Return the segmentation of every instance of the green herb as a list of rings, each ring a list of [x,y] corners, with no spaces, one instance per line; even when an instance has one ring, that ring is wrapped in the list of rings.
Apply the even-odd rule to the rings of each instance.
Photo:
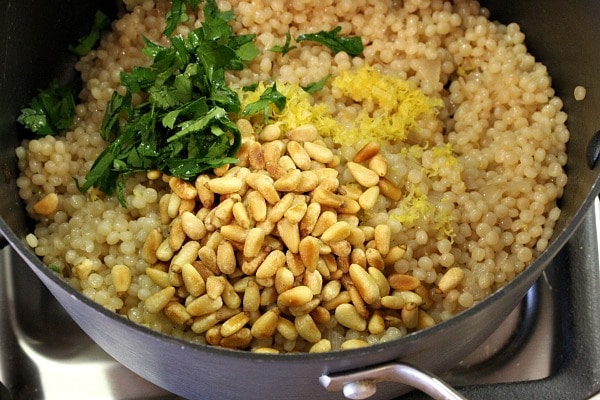
[[[198,6],[203,0],[173,0],[170,11],[166,15],[166,26],[163,35],[170,36],[179,24],[188,20],[187,10],[187,6],[189,6],[191,10],[196,10]]]
[[[168,175],[190,180],[205,171],[237,161],[234,156],[241,144],[241,135],[236,125],[228,116],[240,113],[240,98],[225,82],[225,70],[241,70],[257,53],[253,35],[235,35],[229,23],[234,17],[232,12],[219,12],[215,0],[208,0],[204,8],[205,21],[202,26],[190,32],[186,38],[175,36],[171,38],[171,46],[165,47],[146,41],[145,53],[154,59],[150,67],[136,67],[130,73],[121,73],[121,83],[128,89],[124,95],[114,94],[107,108],[100,132],[103,138],[109,142],[107,147],[94,162],[80,190],[84,192],[93,186],[110,195],[116,188],[121,204],[125,203],[123,194],[124,176],[139,171],[157,169]],[[140,92],[147,101],[137,106],[132,106],[132,93]]]
[[[101,11],[96,11],[94,18],[93,25],[89,34],[84,37],[80,38],[76,46],[69,46],[69,50],[79,56],[83,56],[93,49],[100,39],[101,32],[109,28],[110,26],[110,21],[108,17]]]
[[[48,268],[55,273],[61,274],[60,273],[62,272],[57,264],[51,264],[47,266],[49,267]]]
[[[312,94],[322,89],[325,85],[327,81],[331,76],[332,75],[328,75],[316,82],[311,83],[306,86],[302,86],[303,90],[310,94]]]
[[[29,106],[22,109],[17,121],[33,132],[38,136],[55,135],[61,131],[70,127],[73,123],[73,118],[75,114],[75,89],[73,84],[60,85],[54,80],[47,89],[41,90],[38,93],[32,100]]]
[[[284,55],[293,49],[297,48],[297,46],[291,46],[291,35],[289,31],[288,31],[286,35],[286,39],[284,45],[282,46],[277,45],[273,46],[270,50],[273,52],[278,52],[283,54],[281,55]]]
[[[264,123],[267,124],[269,116],[269,106],[272,104],[276,106],[279,111],[284,110],[287,100],[285,96],[277,90],[275,82],[273,86],[266,88],[257,101],[247,105],[242,112],[242,116],[254,115],[262,111],[264,115]]]
[[[331,49],[335,53],[341,52],[343,51],[353,56],[359,56],[363,50],[362,38],[355,36],[340,36],[339,33],[343,27],[338,26],[330,31],[322,31],[311,34],[301,34],[296,39],[297,42],[306,41],[313,41],[324,45]]]

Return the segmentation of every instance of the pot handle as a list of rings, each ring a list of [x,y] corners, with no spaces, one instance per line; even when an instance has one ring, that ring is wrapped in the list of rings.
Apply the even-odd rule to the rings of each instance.
[[[391,381],[407,385],[423,392],[427,394],[436,400],[467,400],[462,395],[446,383],[433,374],[421,370],[411,365],[404,363],[391,363],[378,366],[374,368],[351,372],[338,373],[330,375],[322,375],[319,379],[320,383],[329,391],[342,391],[346,398],[355,400],[366,399],[375,394],[377,382],[386,381]]]

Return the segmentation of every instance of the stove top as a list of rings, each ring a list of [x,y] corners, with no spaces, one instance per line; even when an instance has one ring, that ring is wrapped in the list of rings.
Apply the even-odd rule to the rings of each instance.
[[[599,253],[600,205],[597,200],[580,227],[519,305],[488,340],[452,370],[441,376],[469,399],[511,399],[518,398],[569,399],[574,400],[591,399],[600,400],[600,337],[600,283]],[[10,248],[4,248],[0,260],[0,355],[0,381],[5,387],[0,390],[0,400],[109,399],[176,399],[179,398],[142,379],[112,359],[81,331],[30,270]],[[427,399],[422,393],[413,392],[400,398],[406,400]]]

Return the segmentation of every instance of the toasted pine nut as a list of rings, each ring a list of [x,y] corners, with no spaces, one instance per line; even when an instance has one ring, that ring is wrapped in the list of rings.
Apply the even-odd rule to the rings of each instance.
[[[274,183],[264,175],[256,180],[256,185],[255,189],[262,195],[267,202],[273,205],[280,201],[279,195],[272,184]]]
[[[335,310],[335,317],[338,323],[350,329],[355,330],[361,332],[365,330],[367,326],[366,320],[360,316],[356,309],[354,305],[346,303],[344,304],[340,304]]]
[[[301,125],[297,127],[286,132],[286,137],[291,140],[303,142],[311,142],[317,139],[318,135],[318,130],[314,125],[310,124],[304,124],[306,125]]]
[[[167,272],[159,270],[159,269],[149,267],[145,269],[145,274],[149,276],[152,281],[163,288],[170,286],[169,277]]]
[[[293,341],[298,337],[298,331],[297,331],[294,323],[287,319],[280,316],[278,320],[276,329],[278,333],[282,335],[286,340]]]
[[[401,317],[402,321],[406,327],[406,328],[411,329],[415,328],[417,326],[419,319],[419,310],[418,306],[414,303],[407,303],[402,309],[401,313]]]
[[[224,277],[222,277],[225,284],[223,292],[221,296],[224,303],[228,308],[233,309],[238,309],[242,304],[242,299],[239,295],[235,290],[232,284]]]
[[[199,334],[206,332],[209,329],[215,326],[220,321],[217,317],[217,312],[212,313],[208,314],[194,318],[193,322],[191,326],[191,329],[194,333]]]
[[[273,336],[277,328],[279,319],[279,311],[275,308],[274,308],[267,311],[263,314],[253,323],[251,328],[251,332],[254,337],[258,339],[264,339]]]
[[[239,178],[235,176],[225,176],[223,177],[213,178],[206,183],[206,187],[214,193],[221,194],[226,194],[235,193],[241,190],[244,184],[244,182]]]
[[[376,142],[368,142],[356,153],[352,160],[353,162],[357,163],[361,163],[368,160],[380,152],[380,144]]]
[[[414,303],[418,306],[419,306],[423,303],[423,299],[419,295],[412,291],[395,291],[393,296],[397,296],[403,299],[404,299],[405,303]]]
[[[358,202],[362,209],[367,210],[371,210],[375,205],[379,197],[380,193],[379,186],[372,186],[363,192],[359,198]]]
[[[342,196],[343,198],[343,202],[338,208],[337,206],[337,211],[340,213],[353,215],[357,213],[361,210],[360,204],[355,200],[347,196]]]
[[[383,177],[387,174],[388,164],[387,160],[383,154],[379,153],[370,159],[368,165],[371,170],[375,172],[378,176]]]
[[[248,313],[244,312],[240,312],[226,320],[220,327],[220,332],[223,337],[228,337],[234,334],[244,327],[248,322],[250,318],[249,317]]]
[[[178,251],[181,247],[186,238],[186,235],[183,229],[182,224],[181,218],[177,216],[171,223],[169,227],[169,232],[168,241],[169,245],[173,251]]]
[[[333,155],[332,151],[328,148],[324,146],[312,142],[304,142],[304,148],[307,153],[310,157],[312,159],[318,162],[325,164],[330,163],[333,159]]]
[[[217,256],[215,250],[209,246],[204,245],[198,251],[198,256],[203,264],[210,270],[214,272],[219,271],[217,264]]]
[[[230,241],[234,242],[243,243],[247,240],[248,230],[236,224],[228,224],[230,225],[225,225],[220,228],[220,232],[223,238]]]
[[[292,272],[287,268],[279,268],[275,275],[275,288],[278,293],[282,293],[294,287],[294,276]]]
[[[230,241],[224,241],[219,244],[217,249],[216,254],[217,265],[220,271],[224,274],[232,274],[235,269],[237,264],[234,249]]]
[[[367,248],[365,252],[366,260],[368,265],[372,267],[376,268],[380,270],[383,270],[385,266],[382,255],[381,254],[377,249],[373,248]]]
[[[263,142],[271,142],[271,141],[279,139],[281,136],[281,130],[279,126],[274,124],[270,124],[265,126],[262,130],[259,135],[259,139]]]
[[[300,241],[299,246],[299,253],[303,263],[308,271],[316,271],[317,265],[319,258],[319,250],[320,244],[319,240],[311,236],[306,236]]]
[[[305,304],[312,300],[313,296],[313,292],[309,287],[305,286],[297,286],[287,290],[279,295],[277,299],[277,302],[280,307],[291,307],[300,306]]]
[[[389,252],[391,239],[391,230],[388,224],[380,224],[375,227],[374,236],[375,244],[378,251],[384,256]]]
[[[241,118],[236,121],[236,125],[239,130],[242,137],[245,138],[252,137],[254,134],[254,130],[252,125],[250,121],[246,119],[242,118]]]
[[[251,224],[251,220],[245,205],[241,202],[236,202],[232,209],[233,216],[238,225],[245,229],[250,228]]]
[[[325,325],[330,323],[331,319],[331,315],[330,311],[324,308],[324,307],[320,305],[313,309],[310,313],[311,316],[315,322],[316,323],[320,325]]]
[[[333,310],[339,306],[341,304],[350,303],[351,300],[350,295],[348,291],[340,291],[339,294],[332,299],[327,301],[323,301],[322,304],[323,307],[329,310]]]
[[[319,329],[310,315],[311,314],[303,314],[295,317],[294,324],[299,335],[306,340],[311,343],[317,343],[321,338],[321,333]]]
[[[311,169],[311,159],[309,155],[301,144],[294,140],[290,140],[287,144],[287,152],[294,162],[295,165],[300,169],[304,171]]]
[[[294,276],[299,276],[304,273],[306,269],[300,255],[292,252],[288,250],[286,253],[286,264],[287,268],[291,271]]]
[[[326,229],[321,236],[321,239],[325,242],[335,242],[343,240],[347,238],[350,234],[351,230],[351,226],[347,222],[343,221],[338,221],[333,224]]]
[[[332,350],[332,345],[329,339],[321,339],[310,347],[309,352],[310,353],[321,353],[328,352]]]
[[[325,286],[324,285],[320,294],[321,298],[322,301],[325,302],[329,301],[336,297],[340,292],[341,288],[341,282],[338,280],[332,280],[326,283]]]
[[[378,185],[380,189],[380,193],[394,201],[399,201],[402,197],[402,191],[397,187],[390,181],[385,178],[380,178]]]
[[[208,175],[204,175],[199,175],[196,179],[195,183],[195,187],[198,192],[198,197],[205,208],[211,209],[213,207],[215,195],[206,185],[210,179]]]
[[[420,281],[412,275],[401,274],[392,274],[388,276],[388,280],[391,287],[396,290],[403,291],[408,291],[416,289],[420,285]]]
[[[243,310],[249,312],[258,311],[260,304],[260,290],[258,286],[254,280],[250,280],[244,292],[242,303]]]
[[[307,211],[308,205],[304,202],[298,203],[293,205],[284,213],[284,217],[289,223],[297,225],[302,221]]]
[[[52,214],[57,211],[59,203],[59,199],[56,193],[52,192],[47,194],[35,203],[33,207],[33,211],[39,215],[48,216]]]
[[[300,170],[295,168],[288,171],[274,182],[274,186],[276,190],[284,192],[288,192],[297,191],[300,183],[302,179],[302,174]]]
[[[379,289],[380,295],[381,297],[386,296],[390,293],[390,286],[388,281],[386,277],[380,269],[371,267],[368,268],[368,272],[376,283]]]
[[[392,265],[403,257],[406,251],[405,248],[398,246],[393,246],[385,257],[384,262],[386,266]]]
[[[322,292],[323,282],[323,278],[321,274],[317,271],[312,272],[307,270],[303,277],[303,284],[308,287],[312,290],[313,294],[317,295]]]
[[[192,240],[199,240],[205,236],[207,232],[204,224],[202,220],[192,213],[188,211],[185,212],[180,215],[181,225],[184,233]]]
[[[286,261],[286,256],[282,251],[278,250],[274,250],[268,254],[264,260],[260,265],[256,271],[256,278],[268,278],[273,277],[276,273],[278,268],[283,267]]]
[[[184,305],[174,301],[171,301],[164,307],[163,312],[167,318],[176,324],[183,325],[187,325],[191,320],[191,316],[187,311]]]
[[[164,261],[168,261],[172,258],[174,253],[170,246],[169,245],[168,239],[164,239],[159,246],[156,251],[156,256],[159,260]]]
[[[141,250],[141,258],[146,262],[151,265],[158,261],[156,254],[156,252],[161,243],[163,239],[159,227],[150,231],[147,236],[143,246]]]
[[[451,290],[457,287],[463,279],[465,275],[463,269],[459,267],[453,267],[448,269],[442,277],[438,283],[438,287],[443,293],[447,293]]]
[[[205,287],[206,293],[211,299],[215,299],[221,296],[225,288],[225,280],[220,276],[210,276],[206,281]]]
[[[277,224],[277,231],[284,244],[285,244],[292,253],[298,253],[299,249],[300,238],[299,229],[298,225],[290,223],[287,219],[281,219]]]
[[[190,212],[194,210],[196,205],[196,200],[194,199],[182,199],[178,210],[178,214],[180,215],[186,211]]]
[[[177,265],[180,267],[187,263],[191,264],[192,262],[196,260],[198,256],[198,252],[200,249],[200,243],[193,241],[189,241],[183,246],[177,254],[173,257],[171,261],[171,265]]]
[[[191,316],[200,316],[204,315],[209,314],[218,310],[223,306],[223,301],[221,297],[218,297],[214,299],[210,298],[206,293],[191,302],[186,306],[186,309]]]
[[[230,336],[222,338],[219,342],[219,346],[236,349],[243,349],[247,347],[251,342],[253,338],[250,332],[250,328],[243,328]]]
[[[340,240],[342,241],[333,242],[329,242],[328,245],[330,246],[331,250],[332,253],[340,257],[342,257],[349,256],[352,249],[351,245],[350,244],[347,240]]]
[[[205,282],[200,274],[192,264],[187,263],[182,266],[182,277],[185,287],[191,296],[198,297],[204,293],[205,289]]]
[[[320,299],[316,298],[313,298],[313,299],[306,303],[302,305],[296,306],[292,306],[288,307],[288,311],[291,315],[296,316],[308,314],[318,307],[320,303]]]
[[[132,279],[131,271],[129,267],[123,264],[115,264],[111,269],[111,276],[113,284],[117,293],[121,293],[125,292],[129,289]]]
[[[259,267],[266,257],[272,250],[270,247],[263,247],[257,256],[249,260],[245,260],[242,264],[241,269],[244,274],[249,275],[254,275],[256,271]]]
[[[250,166],[255,170],[263,170],[265,167],[265,160],[262,145],[258,142],[254,142],[249,145],[248,150],[248,161]]]
[[[380,311],[376,310],[371,316],[368,321],[367,328],[370,334],[377,335],[383,333],[385,330],[385,321]]]
[[[319,179],[317,175],[314,171],[309,170],[301,172],[301,177],[300,182],[296,190],[297,192],[304,193],[310,192],[317,187],[319,183]]]
[[[344,204],[345,198],[341,195],[333,193],[321,187],[316,187],[311,193],[311,198],[316,202],[322,205],[336,208],[340,207]]]
[[[169,196],[167,208],[167,212],[168,216],[172,219],[176,217],[179,213],[179,208],[181,204],[181,198],[174,192]]]
[[[197,197],[198,192],[196,188],[191,184],[185,181],[180,178],[175,177],[171,177],[169,181],[169,185],[173,193],[177,194],[180,199],[193,199]]]
[[[267,216],[267,207],[265,199],[262,194],[257,191],[252,191],[247,194],[248,208],[254,220],[258,222],[266,220]]]
[[[393,309],[396,310],[401,310],[404,305],[406,304],[406,300],[403,298],[399,296],[393,295],[387,295],[389,296],[384,296],[380,299],[381,303],[381,305],[387,308]]]
[[[205,338],[208,344],[215,346],[219,345],[221,344],[221,340],[223,339],[220,333],[220,325],[215,325],[207,330],[205,334]]]
[[[311,233],[314,236],[320,236],[331,226],[337,222],[337,216],[334,212],[330,211],[324,211],[319,217]]]
[[[255,257],[259,254],[262,247],[264,241],[265,235],[263,230],[259,228],[253,228],[248,231],[245,241],[243,253],[244,257],[251,258]]]
[[[169,286],[160,290],[152,295],[145,299],[144,304],[147,311],[151,313],[157,313],[161,311],[173,298],[175,294],[176,290],[173,286]]]
[[[371,187],[377,185],[379,182],[379,176],[373,171],[366,167],[361,164],[353,162],[348,162],[347,165],[348,169],[356,181],[360,184],[365,187]]]
[[[424,329],[432,326],[435,325],[435,320],[426,312],[422,310],[419,310],[419,317],[417,327],[417,329]]]
[[[290,208],[293,203],[294,199],[294,193],[287,193],[268,211],[267,219],[272,223],[276,223],[283,218],[284,213]]]
[[[321,207],[319,203],[312,203],[307,206],[306,212],[300,223],[300,233],[301,237],[303,237],[311,234],[316,224],[321,213]]]

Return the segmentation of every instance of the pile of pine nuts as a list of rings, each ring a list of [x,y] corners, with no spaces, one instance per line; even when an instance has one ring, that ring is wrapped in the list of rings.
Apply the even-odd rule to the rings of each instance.
[[[150,179],[165,179],[172,191],[161,198],[159,204],[161,223],[170,227],[165,238],[159,228],[149,233],[140,255],[150,266],[145,273],[162,289],[145,300],[145,309],[152,313],[162,313],[175,324],[189,326],[194,333],[204,335],[208,344],[241,349],[252,347],[254,351],[277,352],[284,350],[277,347],[274,338],[277,333],[297,349],[297,339],[303,339],[311,352],[332,350],[332,345],[322,332],[336,324],[351,330],[377,335],[394,325],[417,330],[431,325],[435,322],[420,306],[432,301],[426,288],[414,276],[395,273],[386,276],[385,269],[404,256],[405,248],[391,245],[391,233],[388,225],[367,226],[362,224],[358,214],[373,207],[380,194],[397,201],[401,191],[385,178],[388,166],[378,144],[372,141],[358,151],[347,167],[355,180],[355,185],[341,185],[338,178],[339,157],[322,141],[314,125],[303,125],[282,135],[277,125],[269,125],[256,135],[248,120],[239,120],[238,125],[244,137],[238,164],[217,169],[214,176],[200,175],[193,184],[152,171],[148,175]],[[117,292],[127,292],[131,280],[130,269],[117,264],[110,270]],[[448,292],[462,280],[462,268],[450,268],[440,282],[439,291]],[[367,341],[355,339],[342,342],[342,350],[367,345]]]

